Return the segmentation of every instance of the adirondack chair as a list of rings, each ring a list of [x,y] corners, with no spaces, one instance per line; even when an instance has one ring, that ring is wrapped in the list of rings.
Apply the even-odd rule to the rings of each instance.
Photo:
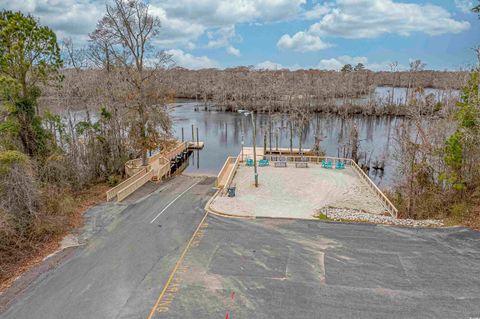
[[[259,166],[262,167],[269,166],[269,160],[265,159],[263,159],[259,161]]]
[[[338,161],[340,162],[336,162],[336,164],[335,168],[338,169],[345,169],[345,163]]]
[[[332,162],[327,160],[328,161],[322,160],[322,167],[324,168],[331,169],[332,167]]]
[[[254,166],[254,160],[252,159],[247,159],[246,164],[246,165],[250,167]]]

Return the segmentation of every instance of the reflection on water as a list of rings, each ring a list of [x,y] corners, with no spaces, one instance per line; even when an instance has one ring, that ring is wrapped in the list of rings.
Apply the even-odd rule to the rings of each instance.
[[[407,93],[407,87],[393,87],[386,86],[382,87],[375,87],[374,98],[378,101],[383,101],[390,100],[393,94],[392,100],[394,104],[401,105],[405,104]],[[458,99],[460,95],[460,90],[446,90],[429,88],[425,88],[422,94],[418,93],[415,94],[415,97],[421,101],[422,97],[432,96],[435,102],[445,102],[450,99]]]
[[[369,162],[371,167],[377,161],[384,161],[385,170],[370,170],[369,175],[379,186],[386,186],[391,185],[395,172],[395,164],[392,158],[394,147],[393,143],[396,132],[395,128],[405,119],[393,117],[374,117],[352,116],[347,119],[333,115],[316,114],[310,123],[304,130],[302,148],[312,148],[317,134],[321,137],[321,149],[329,156],[343,156],[345,148],[349,141],[350,130],[353,124],[357,126],[360,143],[361,162]],[[217,174],[228,156],[237,156],[241,151],[242,131],[246,132],[244,138],[246,147],[252,145],[252,130],[251,119],[237,113],[223,112],[212,110],[207,110],[193,102],[171,104],[171,111],[174,127],[174,135],[180,139],[183,127],[185,140],[192,140],[192,125],[199,130],[199,140],[206,142],[203,151],[195,151],[190,158],[186,172],[202,174]],[[271,140],[272,148],[279,147],[289,148],[290,143],[290,132],[286,118],[275,114]],[[257,127],[256,145],[263,148],[264,132],[269,126],[269,120],[267,114],[258,114],[256,117]],[[434,94],[437,101],[452,97],[458,97],[459,92],[452,90],[447,91],[431,89],[426,89],[425,94]],[[388,98],[391,93],[392,87],[378,87],[375,91],[375,98],[380,100]],[[394,88],[394,102],[401,102],[405,98],[406,88]],[[72,113],[74,123],[86,119],[86,113],[82,111],[76,111]],[[299,132],[294,131],[293,148],[299,148]],[[98,112],[91,112],[89,115],[93,121],[98,120]],[[270,136],[267,136],[267,145],[270,145]],[[357,99],[359,103],[366,98]],[[196,105],[200,111],[194,111]]]
[[[204,107],[200,107],[200,111],[194,111],[195,103],[180,103],[172,105],[171,113],[174,125],[174,135],[181,139],[183,127],[185,140],[192,140],[192,125],[199,130],[199,140],[206,142],[203,150],[199,152],[195,151],[186,170],[187,173],[210,174],[217,174],[223,165],[227,156],[236,156],[240,153],[242,137],[242,126],[245,130],[245,146],[252,146],[252,129],[251,118],[237,113],[212,111],[204,111]],[[385,160],[385,172],[370,170],[370,175],[378,185],[387,185],[392,182],[394,168],[391,156],[393,149],[393,139],[395,132],[395,127],[403,120],[395,117],[353,117],[346,119],[336,116],[317,114],[304,130],[303,147],[308,148],[313,147],[317,130],[322,140],[320,146],[325,153],[330,156],[342,156],[344,148],[348,142],[351,126],[356,123],[358,131],[361,151],[372,163],[378,160]],[[274,121],[272,139],[272,148],[276,147],[278,140],[278,147],[288,148],[290,144],[290,131],[285,117],[276,114]],[[264,132],[268,127],[269,123],[267,114],[256,114],[257,133],[256,142],[258,147],[263,147]],[[293,148],[299,148],[299,131],[294,131]],[[267,145],[269,145],[270,136],[267,136]]]

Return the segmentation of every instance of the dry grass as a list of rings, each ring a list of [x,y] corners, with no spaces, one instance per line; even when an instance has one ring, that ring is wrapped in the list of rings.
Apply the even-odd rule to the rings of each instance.
[[[479,230],[480,232],[480,206],[477,206],[472,209],[472,210],[464,220],[464,225],[471,228],[475,230]]]
[[[2,271],[0,278],[0,292],[6,289],[20,276],[42,262],[44,258],[57,250],[63,237],[68,234],[71,230],[83,226],[83,213],[89,208],[105,200],[105,193],[108,189],[108,185],[104,183],[99,183],[83,191],[78,192],[71,196],[65,195],[71,198],[57,205],[73,205],[73,209],[70,207],[49,207],[53,209],[64,209],[66,214],[60,216],[53,216],[43,215],[44,223],[38,223],[36,231],[38,235],[31,239],[38,242],[24,243],[26,250],[18,251],[18,256],[13,263],[3,264],[0,260],[0,268]],[[55,219],[57,223],[52,223],[50,219]],[[43,228],[48,226],[48,230]],[[54,231],[50,227],[55,227]]]

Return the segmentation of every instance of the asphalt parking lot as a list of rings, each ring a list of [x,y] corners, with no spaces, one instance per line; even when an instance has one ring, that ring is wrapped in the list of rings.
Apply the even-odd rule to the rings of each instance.
[[[63,258],[49,258],[35,276],[22,276],[11,289],[0,295],[0,318],[76,319],[97,318],[168,318],[197,319],[226,318],[232,319],[297,318],[480,318],[480,233],[462,228],[436,229],[417,229],[363,224],[325,222],[317,220],[302,220],[259,218],[251,220],[224,218],[206,214],[204,207],[213,194],[213,178],[179,176],[163,184],[146,198],[126,203],[104,203],[86,212],[86,225],[79,235],[82,245],[66,250]]]
[[[210,215],[198,234],[155,311],[155,318],[227,318],[258,318],[467,318],[480,317],[480,233],[462,228],[438,229],[420,229],[380,226],[365,224],[347,224],[313,221],[268,219],[244,220],[224,219]]]

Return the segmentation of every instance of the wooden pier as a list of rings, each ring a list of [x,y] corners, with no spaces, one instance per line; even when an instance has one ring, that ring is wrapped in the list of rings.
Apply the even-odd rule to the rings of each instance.
[[[189,150],[200,150],[204,148],[204,142],[202,141],[198,141],[200,142],[186,142],[188,143],[187,148]]]
[[[201,150],[204,146],[204,142],[197,141],[195,142],[183,142],[177,141],[176,146],[168,150],[162,150],[161,152],[149,157],[147,166],[142,166],[142,159],[140,158],[128,161],[125,165],[126,174],[130,177],[112,189],[106,192],[107,201],[113,200],[120,201],[124,199],[134,192],[143,185],[150,180],[154,181],[158,181],[167,176],[169,176],[185,163],[190,153],[194,150]]]

